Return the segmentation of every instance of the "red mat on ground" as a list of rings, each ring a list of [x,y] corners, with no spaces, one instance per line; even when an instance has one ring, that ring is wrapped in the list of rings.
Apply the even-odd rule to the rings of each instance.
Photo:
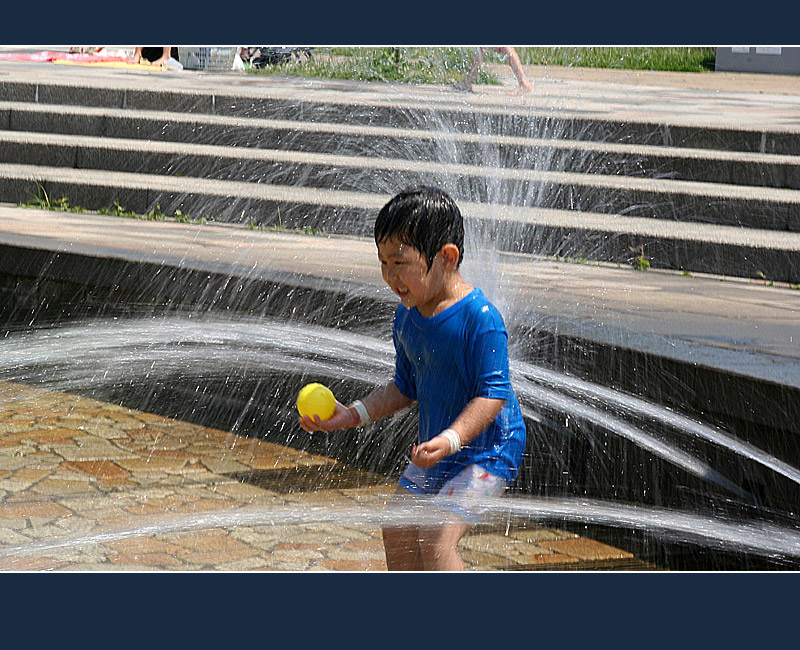
[[[103,56],[95,54],[85,53],[75,53],[44,51],[39,52],[29,53],[20,52],[18,53],[0,53],[0,60],[22,61],[33,62],[52,62],[57,60],[61,60],[82,63],[123,62],[132,63],[132,59],[123,57]]]

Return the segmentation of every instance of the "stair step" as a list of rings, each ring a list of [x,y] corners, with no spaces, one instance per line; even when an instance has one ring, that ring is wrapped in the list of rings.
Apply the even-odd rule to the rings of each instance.
[[[628,113],[624,119],[609,114],[607,94],[601,83],[592,91],[575,96],[552,85],[536,97],[536,104],[531,106],[509,106],[503,99],[472,97],[467,101],[456,100],[453,93],[442,94],[435,88],[389,88],[384,84],[363,84],[361,91],[354,91],[351,85],[330,80],[309,84],[305,92],[294,83],[281,84],[278,80],[266,87],[255,79],[237,80],[233,88],[222,91],[211,89],[199,91],[196,87],[154,90],[145,79],[130,76],[114,79],[98,93],[102,80],[91,86],[82,81],[41,80],[37,81],[0,80],[0,97],[29,103],[64,104],[186,113],[258,117],[280,115],[287,119],[369,125],[392,125],[419,128],[441,121],[452,127],[468,130],[478,124],[494,132],[510,128],[530,132],[532,128],[557,129],[559,136],[571,139],[613,141],[639,144],[734,150],[758,153],[796,154],[800,151],[800,131],[795,124],[764,124],[757,127],[726,126],[717,114],[707,120],[665,124],[656,118],[642,117],[641,113]],[[781,96],[764,101],[787,101]]]
[[[466,219],[479,231],[492,233],[495,244],[503,250],[628,263],[642,254],[658,267],[750,277],[762,277],[767,268],[772,281],[800,282],[800,233],[731,227],[697,223],[681,223],[619,215],[514,206],[501,206],[465,201],[459,204]],[[67,195],[71,204],[93,209],[113,206],[116,200],[128,209],[143,213],[157,204],[169,215],[179,209],[185,214],[222,221],[251,222],[293,228],[311,227],[332,233],[369,236],[377,212],[392,195],[317,188],[94,170],[88,175],[86,170],[30,165],[0,164],[0,202],[29,202],[40,185],[51,199]]]
[[[68,166],[80,168],[176,174],[218,179],[285,184],[293,183],[358,191],[389,191],[399,188],[398,177],[406,185],[429,182],[432,178],[449,189],[457,199],[480,199],[488,202],[530,205],[560,209],[579,209],[636,216],[793,231],[800,230],[800,192],[790,189],[759,187],[605,174],[512,168],[359,155],[347,155],[280,149],[260,149],[150,141],[137,139],[76,136],[0,130],[0,162]]]

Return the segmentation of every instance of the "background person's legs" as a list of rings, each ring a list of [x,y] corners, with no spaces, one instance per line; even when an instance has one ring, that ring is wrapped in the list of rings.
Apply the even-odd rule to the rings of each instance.
[[[517,80],[520,92],[529,92],[533,90],[533,86],[527,78],[518,55],[514,47],[505,46],[494,48],[496,52],[505,56],[509,65]],[[478,48],[474,57],[471,68],[465,79],[453,86],[458,90],[472,92],[472,85],[477,79],[484,62],[484,48]]]

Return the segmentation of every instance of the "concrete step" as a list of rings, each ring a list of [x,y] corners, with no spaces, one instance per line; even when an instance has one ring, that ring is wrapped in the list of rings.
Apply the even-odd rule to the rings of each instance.
[[[541,135],[535,131],[519,131],[504,135],[502,131],[467,132],[450,125],[428,123],[426,127],[382,127],[324,121],[200,115],[191,113],[34,104],[2,101],[0,105],[0,127],[7,130],[191,143],[242,148],[267,148],[276,146],[317,153],[351,153],[392,158],[418,159],[444,156],[455,162],[489,165],[495,164],[582,173],[602,173],[630,176],[800,189],[800,157],[796,155],[774,154],[670,146],[654,144],[641,145],[569,138],[558,130]]]
[[[474,234],[504,251],[617,262],[625,265],[643,255],[655,267],[734,276],[762,278],[789,283],[800,283],[800,233],[693,223],[683,223],[619,215],[462,201],[460,207]],[[175,176],[50,167],[34,165],[0,164],[0,202],[36,203],[37,194],[53,202],[61,196],[68,197],[70,204],[96,210],[114,205],[115,200],[128,210],[144,213],[157,204],[165,214],[174,214],[177,210],[196,218],[202,217],[215,221],[264,224],[284,228],[318,229],[331,234],[370,235],[377,211],[390,198],[389,194]]]
[[[17,75],[13,78],[0,80],[0,98],[6,101],[162,111],[223,116],[270,117],[302,121],[416,128],[428,128],[437,123],[468,132],[478,124],[493,133],[550,131],[562,138],[797,155],[800,150],[800,129],[794,124],[763,122],[753,126],[730,125],[717,114],[709,120],[691,116],[679,121],[647,117],[646,101],[639,101],[640,111],[607,109],[614,100],[601,84],[588,93],[585,86],[577,97],[556,84],[548,86],[531,106],[510,102],[507,96],[459,97],[458,93],[442,93],[439,88],[393,86],[386,84],[354,84],[329,80],[314,83],[273,79],[269,85],[259,84],[257,78],[226,77],[219,74],[216,82],[203,86],[186,77],[174,80],[170,88],[149,83],[146,77],[118,76],[110,80],[97,75],[90,83],[84,76],[76,79]],[[626,86],[623,101],[628,104],[637,102],[635,89]],[[733,106],[740,98],[736,95],[720,100]]]
[[[489,202],[623,214],[633,216],[793,231],[800,231],[800,192],[782,189],[743,187],[718,184],[613,175],[546,171],[509,168],[494,169],[483,166],[354,155],[350,156],[279,149],[259,149],[113,138],[98,138],[29,132],[0,131],[0,162],[128,172],[190,176],[201,178],[282,184],[302,183],[306,186],[368,192],[389,192],[393,184],[390,179],[402,177],[407,185],[434,181],[450,190],[457,200],[479,199]]]

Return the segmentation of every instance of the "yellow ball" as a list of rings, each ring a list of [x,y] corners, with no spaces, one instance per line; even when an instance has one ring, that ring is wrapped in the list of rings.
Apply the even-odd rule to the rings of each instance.
[[[297,409],[301,416],[307,416],[313,419],[314,415],[318,415],[321,421],[327,420],[334,414],[336,406],[335,398],[330,389],[319,383],[310,383],[303,387],[298,394],[297,401]]]

